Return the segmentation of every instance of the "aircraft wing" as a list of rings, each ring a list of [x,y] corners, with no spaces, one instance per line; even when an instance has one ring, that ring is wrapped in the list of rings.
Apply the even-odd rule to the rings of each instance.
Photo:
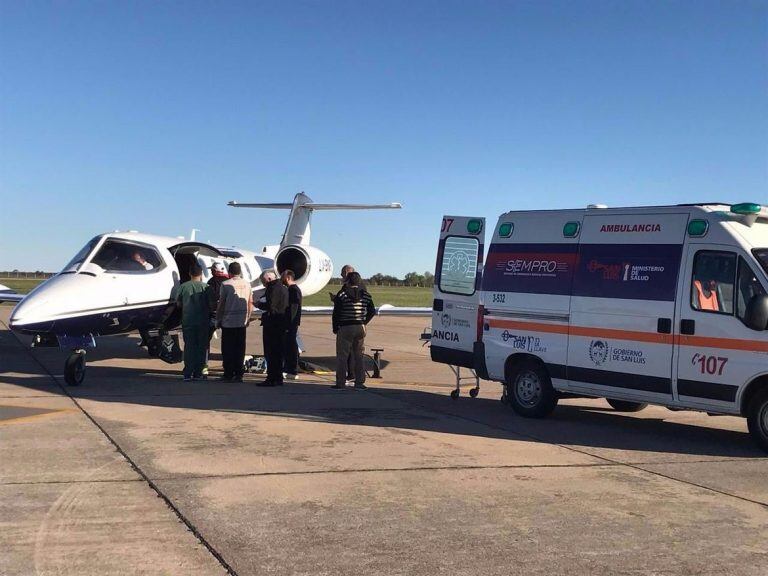
[[[25,295],[20,294],[1,284],[0,285],[0,302],[6,301],[11,302],[19,302],[23,299]]]
[[[432,316],[432,308],[422,307],[396,307],[389,304],[385,304],[376,308],[377,316]],[[308,306],[302,308],[302,315],[311,316],[331,315],[333,311],[333,306]]]
[[[396,307],[388,304],[384,304],[376,308],[377,316],[402,316],[425,317],[431,317],[432,313],[432,308],[424,307]],[[306,306],[302,308],[302,316],[331,316],[333,311],[333,306]],[[253,309],[252,317],[259,317],[262,312],[258,309]]]

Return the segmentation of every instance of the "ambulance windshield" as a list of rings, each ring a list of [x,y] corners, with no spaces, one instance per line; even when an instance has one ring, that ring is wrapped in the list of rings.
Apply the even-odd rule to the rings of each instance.
[[[761,249],[757,249],[753,250],[753,253],[762,266],[766,273],[768,273],[768,248]]]

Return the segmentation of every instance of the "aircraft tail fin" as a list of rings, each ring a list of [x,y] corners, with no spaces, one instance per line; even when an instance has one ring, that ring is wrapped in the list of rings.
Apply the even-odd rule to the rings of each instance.
[[[238,208],[287,209],[291,211],[280,246],[297,244],[302,245],[309,245],[311,233],[311,216],[313,211],[320,210],[360,210],[383,209],[399,209],[403,207],[400,203],[380,204],[329,204],[315,203],[305,194],[301,192],[295,196],[293,203],[240,203],[232,200],[227,205]]]

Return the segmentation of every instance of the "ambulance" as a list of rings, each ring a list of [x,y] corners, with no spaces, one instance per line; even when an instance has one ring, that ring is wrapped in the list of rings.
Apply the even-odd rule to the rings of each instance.
[[[480,378],[503,383],[503,398],[519,416],[542,418],[552,414],[560,397],[604,397],[614,409],[631,413],[649,405],[747,417],[749,431],[760,447],[768,452],[768,208],[752,203],[730,205],[717,203],[653,207],[608,208],[594,204],[585,209],[542,211],[514,211],[502,214],[492,231],[485,259],[486,222],[482,217],[445,216],[442,221],[435,273],[431,342],[431,360],[474,370]]]

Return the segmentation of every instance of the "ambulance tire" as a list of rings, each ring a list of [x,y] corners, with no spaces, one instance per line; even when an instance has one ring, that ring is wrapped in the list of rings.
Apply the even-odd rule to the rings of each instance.
[[[647,403],[643,403],[627,401],[612,399],[606,399],[607,403],[613,408],[618,411],[623,412],[638,412],[642,410],[647,407]]]
[[[544,418],[550,415],[557,405],[558,396],[552,385],[550,377],[546,369],[540,362],[533,360],[524,360],[518,364],[510,371],[506,384],[507,390],[506,397],[514,412],[521,416],[531,418]]]
[[[768,452],[768,388],[759,392],[751,401],[749,405],[747,417],[749,431],[755,441],[763,451]]]

